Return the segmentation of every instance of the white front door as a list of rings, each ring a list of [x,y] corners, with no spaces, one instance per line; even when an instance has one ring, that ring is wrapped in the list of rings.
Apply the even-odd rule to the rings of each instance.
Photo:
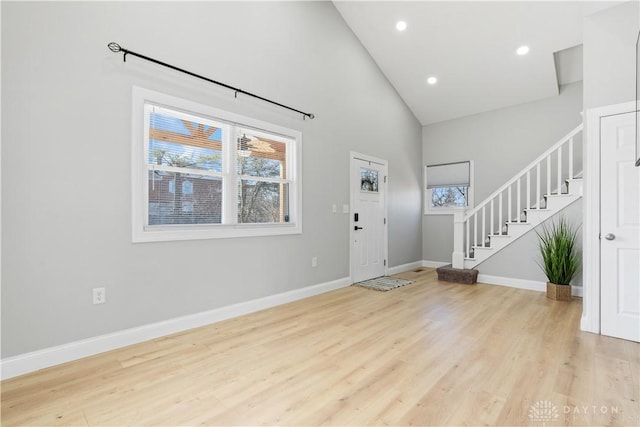
[[[640,167],[635,167],[635,128],[634,113],[629,113],[610,116],[601,118],[601,238],[600,242],[601,260],[600,278],[601,294],[601,334],[640,342]]]
[[[377,277],[384,276],[386,272],[386,186],[387,166],[386,161],[352,153],[351,158],[351,194],[352,206],[350,223],[352,280],[354,283]]]

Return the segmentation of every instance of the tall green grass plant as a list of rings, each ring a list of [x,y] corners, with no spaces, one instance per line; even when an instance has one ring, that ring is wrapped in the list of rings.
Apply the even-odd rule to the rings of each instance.
[[[580,266],[580,258],[576,246],[576,241],[578,232],[578,228],[569,224],[565,217],[561,216],[557,222],[553,222],[549,225],[543,223],[541,231],[536,230],[539,240],[539,247],[542,258],[542,262],[537,262],[546,275],[549,282],[559,285],[569,285]]]

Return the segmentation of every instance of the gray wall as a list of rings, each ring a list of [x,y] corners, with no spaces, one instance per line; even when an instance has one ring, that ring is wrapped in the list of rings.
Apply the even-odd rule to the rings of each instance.
[[[218,2],[172,3],[124,2],[22,3],[2,2],[2,323],[2,358],[337,279],[349,276],[349,240],[348,215],[331,213],[331,204],[349,204],[349,149],[388,160],[390,173],[389,214],[390,265],[395,266],[421,260],[421,202],[420,125],[329,2],[292,2],[228,3]],[[303,131],[303,234],[292,236],[131,244],[131,85],[148,88]],[[105,46],[112,41],[139,52],[314,113],[317,119],[304,121],[297,115],[232,93],[131,57],[125,63]],[[91,288],[106,286],[107,304],[95,306],[91,304]],[[310,257],[318,256],[319,266],[311,269]]]
[[[560,87],[560,96],[543,100],[426,126],[422,129],[423,165],[466,160],[473,160],[475,169],[475,203],[479,203],[542,153],[582,122],[582,81]],[[431,261],[450,262],[453,249],[453,215],[423,215],[423,259]]]
[[[583,54],[584,72],[584,103],[585,111],[590,108],[633,101],[635,97],[636,42],[639,28],[639,12],[640,4],[636,1],[632,1],[607,9],[584,18],[584,50]]]

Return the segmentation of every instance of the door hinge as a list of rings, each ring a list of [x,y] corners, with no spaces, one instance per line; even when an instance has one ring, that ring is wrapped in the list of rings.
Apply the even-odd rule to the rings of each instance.
[[[384,183],[388,182],[387,181],[387,176],[384,176]]]
[[[387,221],[385,217],[384,219],[384,222],[382,223],[386,224]]]
[[[384,266],[388,265],[387,264],[387,260],[385,258],[384,262]]]

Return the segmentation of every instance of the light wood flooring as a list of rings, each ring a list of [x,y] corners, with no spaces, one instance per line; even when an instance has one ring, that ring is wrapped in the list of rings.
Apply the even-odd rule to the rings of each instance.
[[[401,274],[415,283],[386,293],[350,287],[245,316],[133,346],[8,380],[2,383],[2,425],[322,425],[345,426],[388,425],[499,425],[503,426],[618,425],[640,425],[639,396],[640,349],[637,343],[580,332],[581,300],[565,303],[548,300],[543,293],[486,285],[459,285],[437,281],[434,270]]]

